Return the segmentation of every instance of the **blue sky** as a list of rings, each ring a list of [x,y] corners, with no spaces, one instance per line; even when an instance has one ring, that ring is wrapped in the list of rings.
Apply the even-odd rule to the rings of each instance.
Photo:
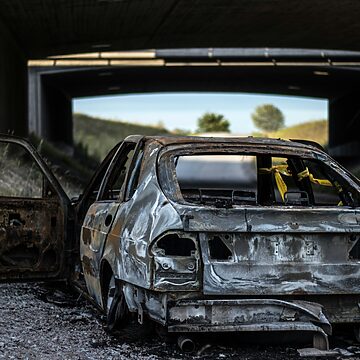
[[[154,124],[162,121],[168,129],[180,128],[195,131],[197,118],[207,111],[221,113],[230,121],[232,133],[249,134],[255,130],[251,120],[251,114],[256,106],[266,103],[270,103],[276,106],[284,113],[286,126],[311,120],[327,118],[327,100],[298,97],[294,97],[252,94],[216,93],[165,93],[163,94],[142,94],[109,96],[90,98],[75,99],[73,103],[74,112],[79,112],[107,119],[118,120],[147,124]]]

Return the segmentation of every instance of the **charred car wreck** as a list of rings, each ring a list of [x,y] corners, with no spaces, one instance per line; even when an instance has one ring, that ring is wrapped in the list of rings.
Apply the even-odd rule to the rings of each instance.
[[[326,349],[333,324],[348,323],[359,329],[360,319],[360,182],[317,146],[301,141],[248,138],[154,137],[130,136],[112,150],[102,164],[78,202],[71,204],[64,192],[37,153],[24,140],[2,136],[0,153],[8,155],[12,150],[18,160],[28,155],[35,163],[33,169],[18,163],[16,169],[25,168],[29,196],[6,188],[6,178],[0,184],[1,220],[0,263],[1,278],[17,280],[71,278],[76,284],[84,277],[88,293],[107,314],[109,328],[115,328],[125,323],[129,313],[136,313],[140,324],[146,315],[170,332],[244,332],[267,331],[300,333],[312,335],[315,347]],[[30,185],[38,179],[41,190],[34,195]],[[22,156],[8,146],[21,148]],[[10,169],[10,177],[20,175]]]

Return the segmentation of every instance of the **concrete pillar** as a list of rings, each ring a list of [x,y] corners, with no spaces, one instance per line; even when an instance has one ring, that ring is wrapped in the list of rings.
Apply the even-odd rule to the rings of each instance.
[[[19,136],[26,136],[28,128],[27,121],[27,61],[25,56],[18,47],[11,35],[4,26],[0,23],[0,133],[13,133]]]
[[[40,68],[30,68],[29,71],[29,132],[30,132],[49,141],[72,148],[73,143],[72,103],[72,98],[52,81],[51,72]]]
[[[329,153],[338,160],[345,164],[353,162],[360,162],[360,92],[353,92],[351,93],[339,98],[329,100]]]
[[[42,109],[41,100],[42,99],[41,94],[42,90],[41,75],[37,68],[30,67],[28,70],[28,130],[30,134],[34,134],[39,137],[43,137],[43,131],[41,117],[41,107]]]
[[[46,139],[53,142],[62,143],[72,146],[73,142],[72,109],[72,98],[60,89],[44,81],[42,89],[42,110],[43,134]]]

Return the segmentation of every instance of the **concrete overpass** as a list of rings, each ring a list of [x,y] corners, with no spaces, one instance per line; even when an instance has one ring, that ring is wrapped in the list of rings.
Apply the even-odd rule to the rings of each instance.
[[[360,51],[360,34],[358,22],[360,7],[356,1],[319,0],[315,2],[311,0],[262,0],[258,1],[230,0],[74,0],[49,1],[27,0],[2,0],[0,7],[0,131],[13,131],[19,135],[25,135],[29,127],[27,116],[27,61],[54,55],[100,51],[116,51],[140,49],[187,48],[207,48],[230,47],[247,47],[333,49],[352,51]],[[334,150],[351,155],[359,146],[354,134],[358,134],[357,101],[358,97],[357,68],[349,76],[348,69],[334,69],[337,81],[319,79],[316,83],[327,82],[332,89],[336,90],[336,81],[341,84],[341,91],[334,96],[325,95],[331,99],[330,114]],[[273,69],[265,75],[281,82],[294,75],[301,82],[301,68],[298,74],[278,72]],[[56,98],[56,89],[51,96],[51,84],[48,80],[48,98]],[[164,66],[165,74],[170,80],[170,73],[181,70],[169,70]],[[308,79],[308,90],[317,85]],[[204,80],[193,79],[200,87]],[[62,124],[50,126],[62,128]],[[300,86],[291,85],[293,90]],[[209,70],[214,77],[215,70]],[[254,76],[260,72],[253,70]],[[249,86],[251,77],[247,77]],[[236,70],[226,70],[230,73]],[[50,99],[48,105],[52,108]]]
[[[360,96],[360,53],[354,52],[283,49],[213,49],[186,49],[115,53],[107,52],[55,57],[30,62],[29,130],[52,141],[72,143],[72,113],[71,102],[72,98],[85,96],[173,91],[246,92],[315,97],[329,99],[329,130],[330,152],[338,158],[353,157],[360,158],[360,146],[358,137],[360,126],[358,100]]]

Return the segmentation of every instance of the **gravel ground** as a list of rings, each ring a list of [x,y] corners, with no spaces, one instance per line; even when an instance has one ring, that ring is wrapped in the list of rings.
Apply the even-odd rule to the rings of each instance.
[[[250,360],[261,359],[281,360],[290,359],[300,359],[295,348],[283,346],[275,347],[268,345],[236,345],[237,341],[229,341],[228,335],[226,340],[219,338],[209,340],[206,335],[199,339],[197,345],[197,352],[190,355],[182,354],[174,343],[166,344],[159,338],[151,328],[143,328],[133,323],[127,331],[119,334],[115,337],[106,333],[103,318],[94,307],[76,294],[40,284],[0,284],[0,359],[139,359],[246,359]]]

